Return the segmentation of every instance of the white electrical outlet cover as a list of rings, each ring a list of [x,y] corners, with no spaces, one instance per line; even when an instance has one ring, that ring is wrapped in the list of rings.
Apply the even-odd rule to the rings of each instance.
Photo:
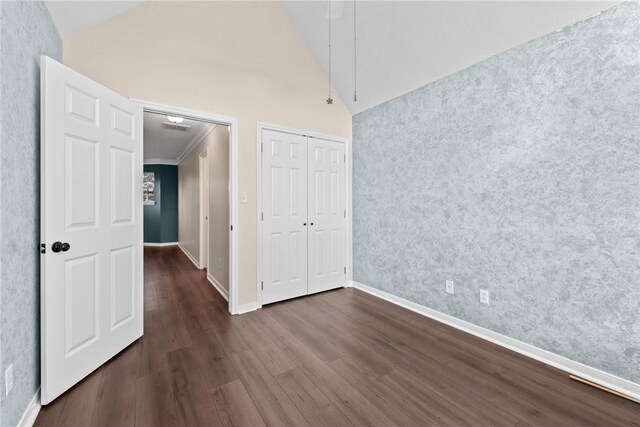
[[[11,391],[13,387],[13,364],[12,364],[6,369],[5,374],[5,395],[8,395]]]
[[[489,305],[490,303],[489,291],[487,290],[480,290],[480,301],[481,303]]]
[[[454,282],[450,280],[446,280],[446,292],[450,294],[454,294]]]

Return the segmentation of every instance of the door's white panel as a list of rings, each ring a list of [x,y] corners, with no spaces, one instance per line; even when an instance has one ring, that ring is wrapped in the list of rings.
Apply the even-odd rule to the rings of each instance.
[[[270,239],[271,268],[270,273],[271,273],[269,283],[271,286],[280,284],[282,281],[282,266],[283,262],[282,255],[282,233],[276,232],[271,234]]]
[[[339,242],[339,235],[340,229],[333,229],[329,231],[330,249],[329,253],[331,254],[330,263],[330,268],[329,272],[332,274],[338,273],[338,269],[339,259],[338,260],[340,250],[338,246]]]
[[[130,138],[135,140],[135,116],[130,113],[113,106],[111,106],[111,125],[113,131]]]
[[[310,197],[314,198],[315,203],[314,204],[315,208],[313,212],[317,218],[323,215],[324,203],[323,204],[324,191],[325,179],[324,181],[325,170],[316,170],[313,172],[315,181],[315,185],[311,192]]]
[[[302,246],[303,240],[302,232],[297,231],[293,231],[289,233],[289,245],[290,249],[289,254],[289,259],[284,261],[288,271],[291,273],[288,279],[291,282],[296,282],[302,280],[306,273],[301,271],[300,256],[301,251],[307,252]]]
[[[97,253],[65,261],[64,290],[66,308],[65,313],[65,356],[69,357],[94,342],[98,337],[98,300],[99,296],[98,259]]]
[[[135,310],[135,253],[133,245],[125,248],[116,249],[111,251],[111,303],[112,308],[111,313],[111,328],[115,329],[127,321],[133,318]]]
[[[94,96],[79,89],[67,84],[65,87],[65,111],[67,116],[78,120],[84,123],[99,127],[99,100]]]
[[[276,191],[271,193],[271,215],[274,217],[278,217],[282,216],[282,195],[280,191]],[[282,167],[272,166],[271,169],[271,182],[270,188],[277,189],[282,189]]]
[[[329,174],[329,213],[334,217],[338,216],[339,212],[338,213],[340,192],[339,184],[340,186],[339,173],[336,171],[331,171]]]
[[[134,219],[134,195],[138,189],[134,187],[134,153],[113,147],[111,149],[111,177],[112,181],[111,190],[111,205],[112,213],[111,218],[113,224],[132,223]]]
[[[300,218],[302,210],[302,198],[304,195],[299,191],[297,191],[297,187],[298,183],[301,178],[301,173],[300,169],[296,168],[291,168],[289,171],[289,213],[291,217],[296,217]]]
[[[81,227],[97,227],[99,191],[98,185],[99,179],[98,152],[98,146],[97,142],[71,135],[65,135],[66,168],[64,166],[65,178],[65,208],[66,218],[65,223],[67,229]]]

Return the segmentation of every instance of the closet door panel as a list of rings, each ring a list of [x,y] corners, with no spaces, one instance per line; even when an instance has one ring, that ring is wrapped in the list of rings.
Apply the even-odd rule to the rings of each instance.
[[[263,286],[262,303],[266,304],[307,294],[307,198],[307,138],[303,136],[264,130],[262,134],[262,182],[263,188],[262,255],[262,276]]]
[[[310,294],[344,286],[346,282],[345,268],[346,264],[345,244],[346,232],[345,206],[346,202],[345,185],[345,144],[318,138],[309,138],[308,147],[309,191],[308,200],[309,238],[308,253],[309,264],[308,269],[308,293]]]

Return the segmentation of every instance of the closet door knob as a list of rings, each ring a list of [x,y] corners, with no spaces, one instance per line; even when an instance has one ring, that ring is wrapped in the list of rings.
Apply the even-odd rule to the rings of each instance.
[[[306,226],[307,225],[306,221],[304,224],[303,222],[303,226]]]
[[[314,224],[315,223],[311,222],[310,225],[313,226]]]

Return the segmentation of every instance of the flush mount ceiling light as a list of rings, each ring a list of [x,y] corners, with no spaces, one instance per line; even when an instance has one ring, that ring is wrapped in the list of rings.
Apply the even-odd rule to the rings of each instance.
[[[173,123],[179,123],[183,122],[184,119],[181,117],[171,116],[167,116],[168,120]]]

